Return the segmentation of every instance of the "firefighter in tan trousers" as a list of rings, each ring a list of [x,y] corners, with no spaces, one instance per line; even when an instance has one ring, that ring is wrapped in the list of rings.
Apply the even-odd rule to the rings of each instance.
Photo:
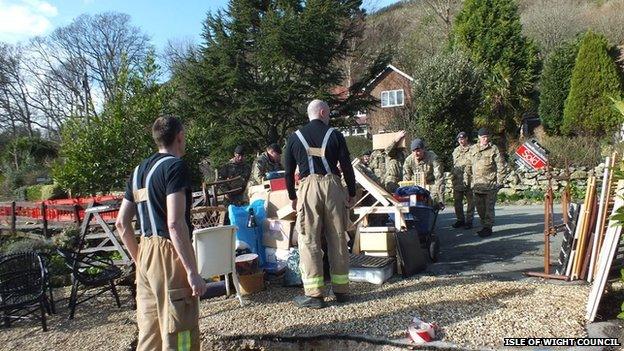
[[[470,144],[468,138],[467,133],[462,131],[457,136],[457,140],[459,144],[454,150],[452,154],[453,158],[453,166],[451,174],[451,178],[453,190],[454,206],[457,221],[452,225],[455,229],[464,226],[465,229],[471,229],[475,208],[473,198],[473,194],[469,184],[464,180],[464,169],[467,163],[471,162],[470,155]],[[465,197],[468,208],[464,214],[463,201]]]
[[[137,350],[200,350],[200,344],[198,320],[199,314],[199,298],[206,290],[205,282],[199,275],[191,243],[190,207],[192,198],[188,168],[181,158],[185,151],[185,136],[181,122],[175,116],[158,117],[153,126],[152,133],[159,150],[136,167],[129,180],[116,222],[116,227],[136,266],[138,343]],[[137,221],[140,225],[141,235],[140,246],[136,241],[132,220],[138,212]]]
[[[348,302],[349,298],[349,255],[347,245],[346,233],[349,223],[349,209],[355,195],[355,177],[345,139],[340,132],[329,127],[329,106],[321,100],[314,100],[308,106],[307,111],[310,122],[301,128],[289,137],[285,152],[285,172],[287,189],[294,208],[297,212],[297,223],[300,260],[300,267],[305,295],[296,297],[295,302],[299,307],[320,308],[325,307],[324,294],[325,281],[324,277],[322,241],[326,240],[330,270],[332,291],[338,303]],[[295,192],[294,172],[298,165],[300,180],[299,189]],[[344,176],[348,191],[341,185],[341,170]]]

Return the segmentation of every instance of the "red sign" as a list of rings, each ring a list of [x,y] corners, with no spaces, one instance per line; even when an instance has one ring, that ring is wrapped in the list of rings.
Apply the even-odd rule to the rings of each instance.
[[[535,148],[531,147],[531,144],[523,143],[516,151],[516,156],[521,163],[525,165],[534,170],[538,170],[544,168],[546,165],[546,160],[544,156],[539,153]]]

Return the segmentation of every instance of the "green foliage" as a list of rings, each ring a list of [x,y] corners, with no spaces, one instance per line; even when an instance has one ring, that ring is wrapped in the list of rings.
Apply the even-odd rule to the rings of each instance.
[[[586,136],[573,137],[559,136],[545,136],[540,142],[549,152],[549,161],[551,166],[555,168],[565,168],[569,166],[578,166],[595,167],[603,161],[601,142],[598,138]]]
[[[412,106],[416,114],[399,119],[397,128],[408,130],[409,134],[423,139],[429,149],[433,150],[445,165],[445,169],[450,169],[452,162],[452,152],[456,144],[455,138],[458,132],[463,131],[470,133],[473,129],[473,123],[474,115],[481,102],[481,90],[482,86],[480,72],[471,62],[466,55],[459,52],[451,52],[437,55],[422,63],[414,74]]]
[[[54,236],[53,240],[53,244],[58,248],[67,249],[71,250],[77,248],[79,243],[80,237],[80,231],[78,227],[69,227],[64,229],[59,235]]]
[[[533,202],[543,202],[545,193],[543,191],[534,189],[527,189],[510,195],[503,193],[497,193],[497,201],[504,203],[507,202],[514,202],[522,200]]]
[[[26,187],[26,200],[29,201],[37,201],[41,200],[42,196],[42,184],[36,184],[38,185],[34,185]]]
[[[123,89],[119,90],[100,115],[88,120],[76,117],[68,121],[62,130],[61,157],[53,169],[54,178],[62,188],[71,190],[76,195],[87,195],[123,189],[132,169],[144,158],[156,151],[151,135],[151,127],[156,117],[168,111],[170,98],[172,91],[170,85],[160,85],[155,81],[159,70],[152,56],[140,71],[121,75]],[[198,160],[206,153],[205,140],[206,136],[201,133],[198,124],[184,119],[186,124],[187,146],[187,154],[185,158],[191,167],[195,179],[199,179],[199,172],[196,166]]]
[[[534,103],[535,84],[540,65],[536,47],[532,41],[523,36],[517,4],[514,0],[466,0],[454,23],[451,45],[468,52],[473,62],[483,68],[485,73],[484,86],[484,103],[477,116],[477,124],[490,126],[495,132],[515,132],[523,113],[532,108]]]
[[[362,156],[364,152],[372,150],[372,141],[364,137],[358,136],[349,136],[345,138],[346,142],[352,159]]]
[[[32,251],[42,253],[50,253],[53,251],[54,247],[50,240],[40,239],[22,239],[10,243],[4,247],[3,251],[7,254],[17,253],[22,252],[28,252]]]
[[[0,154],[0,173],[2,177],[0,185],[0,193],[7,197],[12,197],[15,190],[21,187],[35,184],[38,177],[48,177],[50,168],[48,163],[58,155],[57,144],[37,137],[19,136],[3,144]]]
[[[314,98],[325,99],[338,115],[348,115],[372,103],[372,98],[359,93],[366,82],[386,64],[387,60],[376,60],[366,76],[352,86],[349,96],[343,101],[338,94],[331,94],[332,89],[342,83],[345,76],[340,60],[347,55],[350,42],[360,35],[363,14],[360,9],[361,1],[346,0],[270,1],[259,2],[231,0],[227,10],[209,14],[204,24],[203,43],[201,49],[191,53],[186,61],[175,65],[171,82],[175,87],[175,109],[179,114],[191,117],[207,131],[202,136],[210,146],[210,157],[216,165],[223,164],[231,154],[236,144],[243,144],[249,152],[260,151],[271,142],[283,142],[287,134],[307,120],[306,106]]]
[[[622,95],[622,84],[618,69],[613,59],[609,54],[610,47],[605,37],[589,31],[582,37],[572,76],[569,94],[565,102],[562,131],[567,134],[602,136],[608,135],[618,130],[621,123],[624,118],[612,108],[609,97]]]
[[[540,95],[539,114],[542,124],[549,135],[559,135],[561,131],[561,126],[563,122],[563,114],[565,101],[569,93],[570,87],[570,82],[574,65],[578,51],[578,43],[570,43],[566,42],[555,49],[548,56],[545,61],[540,83]]]

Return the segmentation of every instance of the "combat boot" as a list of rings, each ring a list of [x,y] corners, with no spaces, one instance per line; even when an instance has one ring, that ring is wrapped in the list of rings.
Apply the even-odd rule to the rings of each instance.
[[[340,303],[346,303],[350,301],[350,297],[348,293],[334,293],[337,302]]]
[[[468,221],[470,222],[466,222],[464,226],[465,229],[472,229],[473,226],[472,221]]]
[[[459,228],[465,225],[465,222],[461,220],[457,220],[452,226],[454,228]]]
[[[492,235],[492,228],[490,227],[484,227],[479,231],[477,232],[478,236],[483,238],[488,237]]]

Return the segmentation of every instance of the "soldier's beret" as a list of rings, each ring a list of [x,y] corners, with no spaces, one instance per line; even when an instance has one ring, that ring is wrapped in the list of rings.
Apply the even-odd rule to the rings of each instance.
[[[244,150],[242,145],[238,145],[238,147],[237,145],[234,151],[235,154],[239,154],[242,155]]]
[[[467,133],[463,131],[461,133],[460,131],[457,135],[457,139],[463,138],[467,138]]]
[[[411,145],[411,149],[412,151],[416,149],[423,149],[425,148],[425,144],[424,143],[420,138],[415,138],[417,139],[412,140]]]
[[[478,130],[478,135],[481,136],[485,136],[489,135],[489,132],[487,128],[483,127]]]

